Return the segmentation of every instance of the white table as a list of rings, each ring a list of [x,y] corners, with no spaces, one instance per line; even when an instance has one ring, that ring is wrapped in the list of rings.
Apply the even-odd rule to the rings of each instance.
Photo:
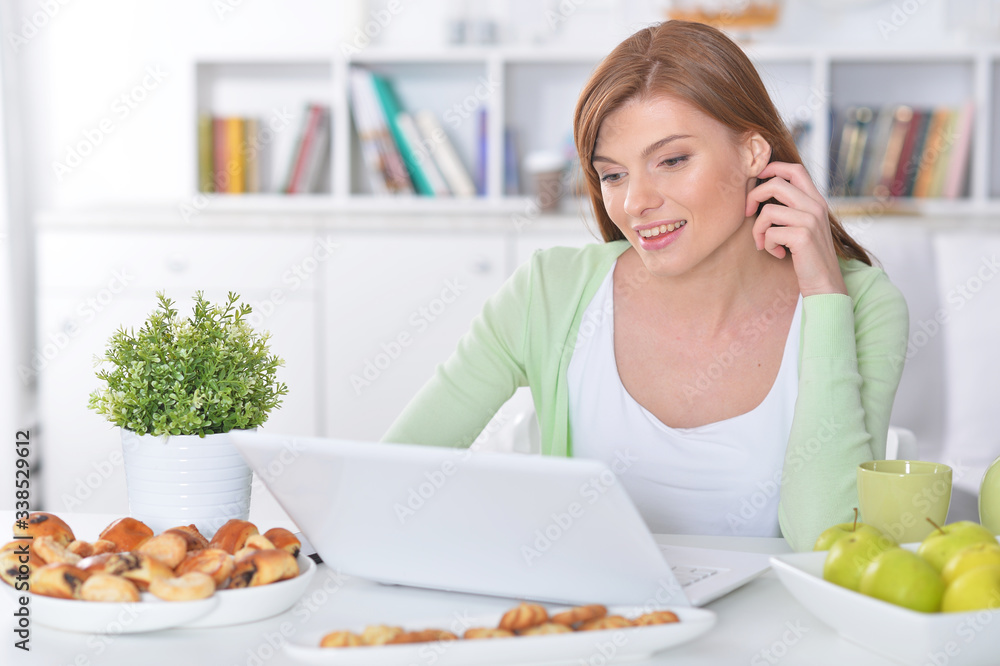
[[[174,666],[185,664],[220,666],[275,666],[297,663],[281,648],[284,643],[304,633],[370,623],[410,622],[424,618],[460,617],[501,612],[511,607],[511,600],[375,584],[339,574],[326,565],[321,565],[302,600],[293,608],[277,616],[246,625],[211,629],[168,630],[150,633],[109,636],[63,632],[32,623],[29,654],[14,648],[13,616],[15,605],[7,594],[0,595],[0,663],[54,666],[88,666],[98,664],[140,664],[144,666]],[[717,614],[717,622],[712,630],[697,640],[660,653],[648,660],[626,662],[632,664],[750,665],[785,664],[887,666],[893,663],[838,637],[797,602],[787,592],[771,571],[740,589],[706,606]],[[736,549],[770,553],[788,552],[787,544],[781,539],[674,536],[668,541],[682,545]],[[80,538],[92,539],[117,516],[94,514],[60,514]],[[0,526],[13,524],[13,511],[0,511]],[[431,658],[415,666],[433,666]],[[595,652],[594,666],[603,663]]]

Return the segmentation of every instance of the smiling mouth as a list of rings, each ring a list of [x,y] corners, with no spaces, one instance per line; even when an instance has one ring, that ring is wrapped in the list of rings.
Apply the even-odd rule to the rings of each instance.
[[[682,220],[678,222],[669,224],[664,224],[653,228],[637,231],[638,235],[644,238],[652,238],[675,230],[680,228],[686,224],[687,220]]]

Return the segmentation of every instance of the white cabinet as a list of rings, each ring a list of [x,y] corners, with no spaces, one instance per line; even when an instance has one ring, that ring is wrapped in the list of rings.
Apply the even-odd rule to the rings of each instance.
[[[400,224],[395,231],[339,234],[340,252],[327,268],[323,311],[325,351],[325,432],[332,436],[369,440],[380,438],[410,399],[431,376],[436,365],[446,359],[488,297],[498,289],[506,277],[506,237],[500,232],[460,233],[456,234],[403,231]]]

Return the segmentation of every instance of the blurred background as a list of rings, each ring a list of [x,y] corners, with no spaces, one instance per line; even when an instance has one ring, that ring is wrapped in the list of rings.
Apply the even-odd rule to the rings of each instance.
[[[290,394],[267,428],[294,434],[377,438],[456,342],[486,298],[538,247],[594,242],[585,203],[575,190],[571,116],[577,94],[591,69],[609,49],[640,26],[675,16],[718,23],[746,46],[797,139],[812,176],[911,299],[911,351],[894,422],[917,432],[922,457],[956,463],[956,485],[972,490],[1000,448],[989,402],[996,380],[982,351],[995,342],[1000,288],[990,282],[1000,193],[998,110],[1000,106],[1000,3],[980,0],[703,0],[281,0],[89,0],[5,0],[0,7],[0,151],[0,433],[30,430],[34,464],[33,509],[126,512],[118,433],[85,406],[95,380],[93,360],[115,328],[141,324],[162,288],[182,305],[199,288],[215,300],[234,290],[255,308],[255,325],[272,332]],[[880,182],[883,169],[903,176],[905,163],[887,158],[894,119],[901,109],[936,126],[942,142],[923,182]],[[382,84],[409,119],[395,162],[378,163],[371,86]],[[500,415],[498,428],[518,422],[521,400]],[[10,446],[0,449],[1,470],[14,469]],[[1,492],[0,507],[13,507],[13,492]],[[497,435],[498,448],[522,446]],[[977,350],[975,356],[954,357],[954,349]],[[255,502],[269,502],[255,485]],[[928,162],[914,151],[911,165]]]

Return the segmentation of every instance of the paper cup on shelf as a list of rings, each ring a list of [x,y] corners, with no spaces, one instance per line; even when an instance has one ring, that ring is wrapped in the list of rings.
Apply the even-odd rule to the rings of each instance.
[[[542,213],[551,213],[557,210],[562,199],[566,194],[566,188],[563,178],[567,161],[562,155],[553,151],[537,151],[527,155],[524,162],[524,170],[529,175],[532,186],[532,192]]]

